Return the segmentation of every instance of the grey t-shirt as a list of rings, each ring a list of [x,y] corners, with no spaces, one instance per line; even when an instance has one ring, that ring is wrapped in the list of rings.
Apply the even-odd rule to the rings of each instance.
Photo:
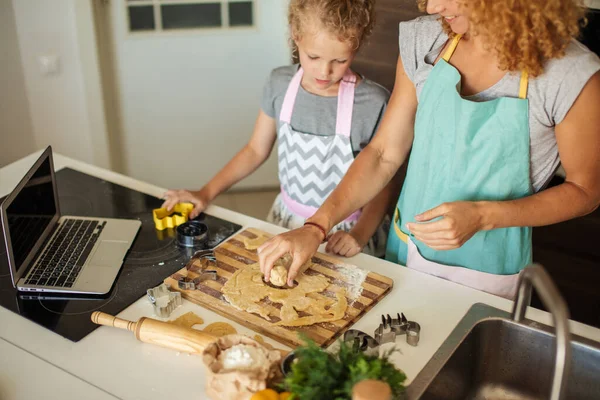
[[[560,163],[554,127],[562,121],[587,82],[600,68],[600,58],[574,39],[566,49],[566,55],[562,58],[548,61],[544,67],[544,73],[536,78],[530,78],[528,87],[529,113],[531,180],[535,192],[539,191],[549,182]],[[448,38],[436,16],[424,16],[411,21],[399,23],[399,43],[400,53],[407,76],[415,85],[418,98],[436,59],[440,53]],[[474,101],[485,101],[501,97],[518,97],[520,78],[520,73],[507,73],[502,79],[491,87],[477,94],[464,98]]]
[[[351,143],[355,155],[369,143],[377,129],[386,107],[389,97],[389,92],[385,88],[370,80],[364,78],[355,88],[355,94],[351,130]],[[325,97],[313,94],[304,90],[301,85],[298,91],[291,119],[291,126],[296,131],[325,136],[335,135],[338,97]],[[284,98],[290,82],[298,70],[298,65],[278,67],[272,71],[265,85],[261,105],[262,110],[269,116],[276,119],[278,130],[282,123],[279,119]]]

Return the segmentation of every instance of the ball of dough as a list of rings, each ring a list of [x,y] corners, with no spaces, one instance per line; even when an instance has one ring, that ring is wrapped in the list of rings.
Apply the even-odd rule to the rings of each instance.
[[[270,279],[270,283],[271,283],[276,286],[285,286],[287,281],[288,273],[286,268],[282,266],[276,266],[271,270]]]

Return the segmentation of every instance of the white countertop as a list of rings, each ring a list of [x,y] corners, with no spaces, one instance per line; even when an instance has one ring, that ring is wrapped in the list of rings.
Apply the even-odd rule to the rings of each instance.
[[[5,309],[0,307],[0,337],[9,343],[3,344],[0,340],[0,354],[5,355],[5,347],[10,346],[11,360],[20,357],[29,359],[14,370],[4,356],[0,370],[0,397],[4,400],[32,398],[36,388],[31,379],[33,375],[29,369],[47,372],[53,382],[76,383],[77,390],[67,391],[60,399],[100,399],[111,398],[109,394],[121,399],[145,399],[184,398],[203,399],[205,374],[201,358],[138,342],[130,332],[102,326],[76,344]],[[412,380],[428,361],[473,303],[481,302],[509,311],[513,305],[510,301],[404,268],[360,253],[348,262],[394,279],[394,287],[391,293],[354,325],[356,329],[371,333],[379,325],[381,313],[403,312],[409,319],[419,322],[422,328],[419,347],[408,346],[400,337],[395,345],[402,351],[394,355],[393,360]],[[56,170],[67,167],[155,196],[160,196],[164,189],[59,155],[54,153]],[[0,197],[8,194],[41,153],[36,153],[0,169]],[[212,205],[206,212],[247,227],[254,227],[273,233],[280,233],[283,229],[259,220]],[[153,317],[151,304],[143,297],[122,312],[118,316],[135,321],[144,316]],[[227,321],[217,314],[184,300],[184,305],[176,310],[172,318],[192,310],[207,322]],[[577,322],[571,322],[572,333],[600,341],[600,330]],[[544,312],[530,308],[526,317],[543,323],[551,324],[550,316]],[[233,322],[229,321],[239,332],[254,336],[253,332]]]
[[[15,400],[43,399],[48,400],[76,399],[97,400],[115,400],[114,396],[50,364],[0,338],[0,351],[3,361],[0,365],[0,399]]]

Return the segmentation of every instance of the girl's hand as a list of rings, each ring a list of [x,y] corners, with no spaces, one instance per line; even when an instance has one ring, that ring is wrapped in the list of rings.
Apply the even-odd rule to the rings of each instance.
[[[163,202],[162,208],[166,208],[170,212],[176,204],[184,202],[192,203],[194,207],[188,218],[193,219],[206,209],[210,203],[206,195],[202,194],[202,190],[198,191],[178,190],[169,190],[163,194],[164,204]]]
[[[332,253],[347,257],[351,257],[357,254],[363,250],[364,244],[360,243],[351,233],[343,231],[338,231],[332,235],[329,239],[326,247],[326,251]]]
[[[464,201],[458,202],[445,203],[414,217],[416,220],[424,223],[407,223],[407,227],[414,237],[431,248],[437,250],[449,250],[459,248],[476,233],[483,229],[483,217],[480,203]],[[434,222],[426,222],[439,217],[440,219]]]
[[[293,260],[288,271],[288,278],[287,285],[291,287],[294,286],[294,280],[300,269],[316,252],[323,239],[323,234],[319,229],[313,226],[307,225],[302,227],[276,236],[260,246],[257,250],[259,257],[260,269],[264,276],[265,281],[269,282],[271,271],[275,262],[288,253],[292,256]]]

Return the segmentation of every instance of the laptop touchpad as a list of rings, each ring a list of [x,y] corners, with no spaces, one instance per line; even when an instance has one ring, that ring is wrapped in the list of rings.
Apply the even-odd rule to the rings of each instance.
[[[129,247],[129,243],[125,242],[111,241],[102,241],[90,261],[90,265],[95,266],[112,266],[110,267],[120,266],[125,255]]]

